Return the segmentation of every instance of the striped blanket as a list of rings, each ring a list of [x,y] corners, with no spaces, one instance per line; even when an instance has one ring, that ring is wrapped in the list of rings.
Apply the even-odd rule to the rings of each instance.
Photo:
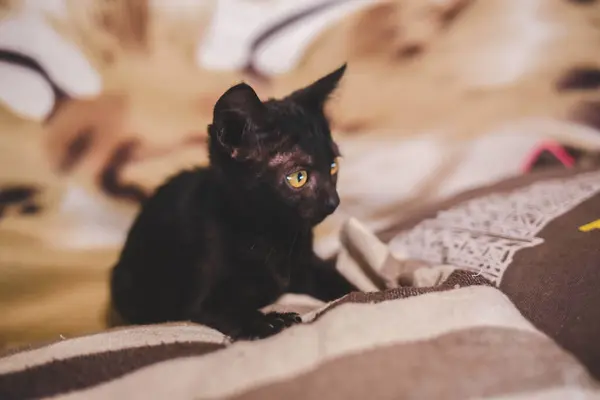
[[[301,298],[286,297],[272,308],[303,311],[303,323],[265,340],[232,342],[221,333],[203,326],[186,323],[120,328],[97,334],[61,340],[44,346],[16,351],[0,359],[0,399],[52,398],[57,399],[363,399],[537,399],[600,399],[600,384],[592,378],[582,363],[525,319],[509,298],[483,275],[447,265],[410,266],[410,260],[404,260],[404,277],[411,285],[403,286],[369,277],[386,275],[383,270],[390,265],[388,248],[356,220],[350,220],[343,229],[343,249],[339,256],[338,267],[363,290],[323,305]]]
[[[476,398],[535,399],[600,398],[600,389],[580,363],[526,321],[507,298],[484,279],[463,271],[456,271],[434,290],[398,288],[381,292],[352,294],[310,315],[305,323],[266,340],[231,344],[219,333],[205,327],[188,324],[149,326],[122,329],[58,342],[40,348],[18,352],[0,360],[0,399],[44,398],[69,399],[307,399],[457,399]]]

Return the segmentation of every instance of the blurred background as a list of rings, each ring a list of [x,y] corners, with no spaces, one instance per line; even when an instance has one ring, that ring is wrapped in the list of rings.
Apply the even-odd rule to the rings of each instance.
[[[1,0],[0,5],[0,349],[42,342],[105,329],[109,295],[107,278],[140,202],[165,178],[183,168],[207,164],[206,127],[210,122],[214,103],[227,88],[243,80],[251,84],[263,99],[287,94],[348,62],[347,74],[327,109],[335,137],[344,156],[338,185],[343,204],[336,213],[318,228],[316,248],[323,256],[335,253],[338,244],[337,233],[344,220],[353,215],[379,233],[419,208],[465,190],[537,169],[598,163],[600,147],[600,3],[592,0],[33,0]]]

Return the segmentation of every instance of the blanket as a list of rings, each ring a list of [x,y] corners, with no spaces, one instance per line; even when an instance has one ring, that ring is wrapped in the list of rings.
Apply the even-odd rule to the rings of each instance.
[[[337,268],[361,290],[324,305],[314,299],[287,295],[265,310],[301,312],[303,322],[265,340],[232,342],[223,334],[207,327],[186,323],[121,328],[13,351],[0,359],[0,397],[4,399],[43,398],[87,399],[122,398],[234,398],[238,399],[317,398],[355,399],[440,398],[448,399],[481,398],[527,399],[600,398],[600,357],[598,295],[598,273],[600,222],[600,168],[554,169],[512,179],[464,193],[423,212],[418,221],[407,220],[377,235],[356,219],[350,219],[342,227]]]
[[[58,341],[41,347],[21,350],[0,359],[0,398],[5,399],[49,398],[56,399],[156,398],[199,399],[303,399],[308,398],[363,399],[479,398],[484,399],[557,399],[570,398],[593,399],[600,397],[600,386],[580,362],[522,316],[513,303],[485,277],[447,265],[431,265],[428,269],[402,270],[412,277],[411,286],[400,286],[380,291],[354,293],[303,314],[303,322],[273,337],[259,341],[231,343],[224,335],[207,327],[185,323],[122,328],[92,335]],[[380,271],[387,247],[355,219],[345,225],[346,273],[354,268],[354,278],[362,274],[363,282],[371,282],[361,266],[367,260],[371,269]],[[282,310],[299,310],[307,304],[296,299],[274,306]]]
[[[475,398],[532,399],[599,398],[600,389],[576,360],[525,320],[506,297],[489,286],[468,286],[479,282],[456,273],[448,279],[448,287],[465,285],[459,289],[432,292],[414,297],[400,291],[388,291],[383,302],[367,294],[361,294],[332,309],[323,310],[318,319],[308,324],[291,328],[274,338],[258,342],[242,342],[227,346],[217,333],[204,327],[182,325],[143,327],[103,333],[57,343],[38,349],[14,354],[0,362],[0,393],[3,399],[45,398],[66,399],[146,398],[209,399],[303,399],[308,398],[363,399],[433,398],[456,399]]]

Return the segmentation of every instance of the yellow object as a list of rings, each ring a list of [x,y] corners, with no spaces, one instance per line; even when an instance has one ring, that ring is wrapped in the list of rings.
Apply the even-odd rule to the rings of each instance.
[[[595,229],[600,229],[600,219],[599,219],[590,223],[583,225],[578,228],[580,232],[587,232],[591,231]]]

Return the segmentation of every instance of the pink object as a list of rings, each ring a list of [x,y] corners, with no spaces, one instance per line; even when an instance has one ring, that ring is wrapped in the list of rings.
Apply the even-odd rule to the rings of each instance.
[[[534,149],[529,158],[526,159],[522,167],[522,171],[525,173],[530,171],[537,160],[543,151],[547,151],[553,154],[566,168],[570,168],[574,166],[575,162],[574,158],[570,155],[560,143],[555,141],[548,141],[544,142]]]

